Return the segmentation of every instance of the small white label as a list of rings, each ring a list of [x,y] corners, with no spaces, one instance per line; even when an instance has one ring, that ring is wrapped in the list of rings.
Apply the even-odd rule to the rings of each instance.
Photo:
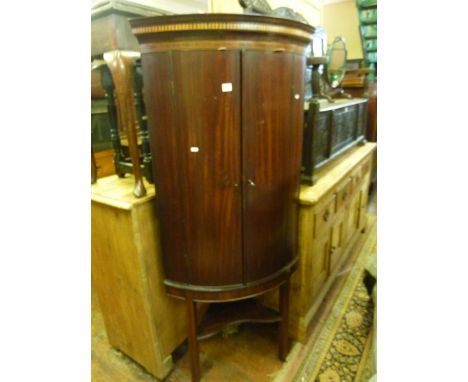
[[[193,152],[199,152],[199,147],[190,147],[190,151]]]
[[[232,92],[232,83],[222,83],[221,89],[222,87],[222,92]]]

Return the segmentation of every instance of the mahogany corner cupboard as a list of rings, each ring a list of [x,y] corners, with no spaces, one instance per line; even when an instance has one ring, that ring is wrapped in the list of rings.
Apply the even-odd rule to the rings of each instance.
[[[186,299],[189,317],[194,326],[189,328],[189,342],[192,359],[193,380],[199,379],[197,338],[203,337],[196,325],[195,301],[216,302],[238,300],[258,295],[278,286],[284,291],[280,309],[280,357],[285,358],[285,338],[281,334],[287,331],[287,311],[289,278],[297,262],[296,246],[303,124],[305,49],[311,40],[312,26],[291,20],[265,16],[218,14],[202,14],[153,17],[131,20],[132,30],[141,45],[144,93],[152,153],[157,208],[160,227],[166,290],[170,295]]]

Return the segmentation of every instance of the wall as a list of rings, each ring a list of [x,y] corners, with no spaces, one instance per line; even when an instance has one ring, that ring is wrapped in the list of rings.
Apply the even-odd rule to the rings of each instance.
[[[91,6],[94,6],[100,3],[111,2],[121,2],[132,3],[151,7],[156,9],[164,13],[172,14],[191,13],[204,13],[208,12],[208,8],[210,0],[91,0]]]
[[[322,22],[327,34],[328,42],[330,44],[336,36],[343,36],[345,39],[348,51],[348,59],[363,59],[362,48],[359,31],[359,21],[355,1],[351,0],[346,0],[339,2],[335,2],[323,5],[322,12]]]

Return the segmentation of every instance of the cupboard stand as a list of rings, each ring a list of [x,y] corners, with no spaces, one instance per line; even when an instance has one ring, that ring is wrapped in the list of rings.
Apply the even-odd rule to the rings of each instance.
[[[276,278],[263,284],[231,291],[219,292],[201,292],[177,289],[166,286],[168,294],[185,300],[188,322],[188,338],[191,368],[192,382],[200,382],[201,374],[199,355],[199,341],[210,338],[229,326],[248,322],[257,323],[279,323],[278,338],[278,355],[280,360],[285,361],[289,350],[288,332],[289,318],[289,307],[290,277],[296,268],[296,263]],[[252,298],[270,291],[279,288],[279,313],[268,308]],[[203,319],[199,320],[197,313],[197,302],[212,302]]]

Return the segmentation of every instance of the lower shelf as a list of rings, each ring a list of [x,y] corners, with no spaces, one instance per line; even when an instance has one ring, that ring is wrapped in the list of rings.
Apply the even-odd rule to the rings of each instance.
[[[257,300],[243,300],[235,302],[219,303],[211,304],[199,326],[197,339],[200,340],[209,338],[217,334],[229,325],[238,324],[249,322],[264,323],[272,323],[281,321],[280,315],[276,312],[262,305]]]

